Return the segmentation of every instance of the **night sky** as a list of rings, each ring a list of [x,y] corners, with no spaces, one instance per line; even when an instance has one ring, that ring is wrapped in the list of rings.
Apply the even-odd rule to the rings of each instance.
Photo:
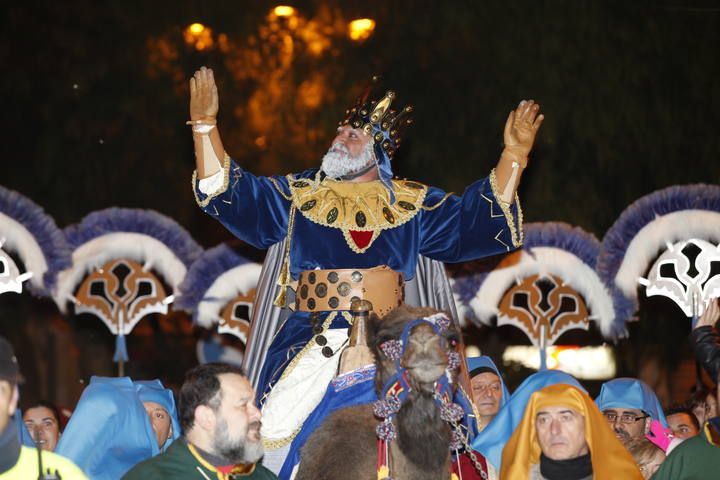
[[[22,193],[46,209],[62,228],[79,221],[88,213],[113,206],[154,209],[175,219],[205,248],[233,237],[197,207],[189,184],[194,162],[188,116],[187,80],[201,64],[214,68],[220,91],[219,127],[228,153],[247,169],[258,174],[283,174],[318,166],[339,121],[373,74],[382,74],[385,87],[397,91],[398,105],[413,104],[416,116],[393,163],[395,174],[460,193],[471,181],[486,176],[501,154],[503,121],[522,98],[538,100],[546,117],[520,189],[526,221],[565,221],[595,234],[599,239],[628,205],[642,196],[671,185],[720,182],[720,1],[638,1],[318,1],[286,2],[296,8],[293,19],[270,15],[277,3],[238,1],[77,1],[4,2],[0,19],[0,56],[4,149],[0,185]],[[53,304],[9,296],[0,303],[2,334],[22,319],[24,330],[38,333],[21,339],[29,376],[46,376],[47,358],[28,359],[45,327],[60,339],[69,327],[85,350],[71,354],[106,360],[81,365],[72,378],[85,378],[103,365],[110,373],[111,338],[98,322],[91,333],[81,331],[81,321],[60,319]],[[636,337],[651,340],[656,358],[676,360],[689,352],[674,348],[689,326],[666,329],[648,323]],[[193,358],[179,363],[144,351],[137,334],[129,348],[149,357],[136,372],[159,375],[171,371],[176,383]],[[159,352],[182,343],[191,357],[194,346],[186,325],[171,338],[160,320],[149,322]],[[365,41],[348,38],[347,22],[359,18],[372,18],[377,26]],[[81,389],[59,385],[30,386],[30,396],[50,395],[68,401]],[[662,316],[669,304],[658,303],[645,314]],[[206,29],[193,37],[187,27],[200,22]]]
[[[638,197],[669,185],[718,181],[720,142],[720,2],[499,2],[292,2],[298,15],[324,33],[325,50],[313,56],[311,42],[296,28],[291,58],[283,58],[282,43],[261,33],[270,26],[268,15],[274,2],[102,2],[88,1],[9,4],[0,18],[3,106],[6,153],[0,184],[33,198],[65,227],[96,209],[119,206],[155,209],[176,219],[205,247],[231,237],[195,207],[189,185],[193,156],[187,117],[187,79],[200,64],[215,68],[220,88],[220,127],[229,153],[251,171],[263,174],[282,174],[318,165],[337,122],[372,74],[382,74],[387,87],[397,91],[400,104],[412,103],[416,109],[415,121],[394,164],[395,174],[459,192],[475,179],[485,176],[500,155],[504,118],[521,98],[534,98],[547,116],[520,191],[528,221],[561,220],[580,226],[601,238],[624,208]],[[367,16],[377,22],[371,38],[359,44],[348,39],[344,29],[348,20]],[[213,46],[200,51],[184,41],[183,30],[195,21],[212,29]]]

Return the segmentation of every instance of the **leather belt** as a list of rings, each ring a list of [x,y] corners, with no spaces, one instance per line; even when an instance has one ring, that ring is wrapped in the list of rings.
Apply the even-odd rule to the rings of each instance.
[[[302,272],[299,277],[296,292],[296,311],[315,312],[319,311],[350,310],[352,301],[357,299],[370,301],[376,314],[383,316],[403,303],[404,297],[404,281],[403,274],[395,271],[386,266],[381,266],[368,269],[343,269],[309,270]]]

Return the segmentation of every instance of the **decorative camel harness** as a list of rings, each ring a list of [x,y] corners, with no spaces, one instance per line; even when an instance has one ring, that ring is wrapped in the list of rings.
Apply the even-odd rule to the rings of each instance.
[[[441,334],[451,326],[451,319],[441,312],[428,317],[416,319],[406,325],[399,340],[389,340],[382,343],[380,349],[386,357],[395,363],[396,372],[385,384],[382,397],[372,405],[375,416],[384,420],[376,428],[378,440],[377,465],[378,480],[393,480],[390,473],[389,450],[389,443],[397,437],[397,430],[393,420],[412,390],[409,382],[407,369],[401,366],[400,361],[406,350],[411,332],[417,326],[423,324],[429,325],[445,345],[445,339]],[[434,384],[433,399],[440,409],[440,418],[451,426],[452,432],[449,448],[459,458],[459,450],[463,447],[481,478],[487,479],[488,477],[462,432],[460,422],[466,413],[464,407],[453,402],[452,381],[451,372],[460,365],[461,358],[457,350],[448,354],[448,365],[444,374]],[[457,348],[456,342],[451,342],[452,347]],[[452,478],[459,478],[453,474]]]

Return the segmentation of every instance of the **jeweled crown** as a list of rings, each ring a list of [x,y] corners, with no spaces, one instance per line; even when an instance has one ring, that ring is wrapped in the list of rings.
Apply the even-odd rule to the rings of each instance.
[[[404,131],[413,121],[410,114],[414,111],[412,106],[407,106],[399,110],[391,108],[396,95],[394,91],[387,91],[379,101],[369,99],[372,83],[362,96],[358,98],[355,105],[346,111],[344,120],[338,122],[340,126],[349,125],[354,128],[362,129],[371,136],[375,145],[380,147],[389,159],[393,157],[401,142]],[[373,77],[373,84],[377,82],[377,77]]]

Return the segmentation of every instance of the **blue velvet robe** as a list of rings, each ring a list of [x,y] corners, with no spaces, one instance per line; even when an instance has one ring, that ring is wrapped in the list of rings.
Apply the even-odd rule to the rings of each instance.
[[[422,205],[410,220],[396,227],[382,230],[371,245],[361,254],[350,248],[341,229],[312,222],[297,208],[292,232],[289,269],[294,280],[302,271],[316,269],[369,268],[384,265],[403,273],[406,281],[414,277],[418,254],[443,262],[461,262],[511,251],[520,245],[522,237],[521,215],[517,201],[504,212],[493,191],[490,178],[483,178],[470,185],[462,196],[447,194],[439,188],[428,187]],[[292,193],[289,183],[304,179],[311,181],[317,178],[317,169],[312,169],[295,175],[266,177],[256,176],[244,170],[231,160],[226,158],[224,187],[209,198],[199,190],[197,180],[194,184],[196,199],[205,212],[218,220],[240,239],[260,249],[265,249],[286,238]],[[276,336],[268,352],[258,387],[259,398],[278,378],[295,353],[302,349],[313,335],[307,312],[295,312]],[[347,322],[339,315],[332,323],[331,328],[348,328]]]

